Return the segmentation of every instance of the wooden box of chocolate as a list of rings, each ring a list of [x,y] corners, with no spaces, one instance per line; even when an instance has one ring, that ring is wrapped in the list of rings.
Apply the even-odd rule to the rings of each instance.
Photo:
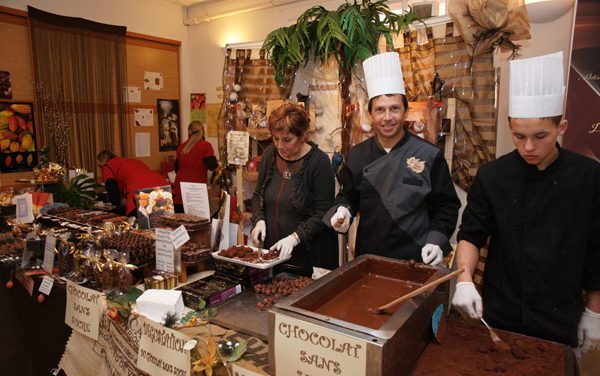
[[[211,225],[209,220],[195,215],[179,213],[174,213],[172,214],[163,214],[156,220],[155,225],[158,227],[165,227],[175,229],[182,225],[185,227],[190,237],[189,242],[203,248],[210,248]]]
[[[449,273],[446,269],[370,255],[363,255],[317,280],[295,294],[277,303],[269,312],[269,368],[278,375],[327,375],[332,374],[377,375],[407,375],[432,337],[431,320],[433,311],[448,298],[448,281],[434,290],[417,296],[382,313],[373,313],[374,309]]]

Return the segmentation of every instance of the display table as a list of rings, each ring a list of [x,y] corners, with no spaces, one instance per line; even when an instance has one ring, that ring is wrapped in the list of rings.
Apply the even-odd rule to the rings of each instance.
[[[0,300],[2,304],[0,311],[0,337],[5,345],[0,353],[0,368],[5,375],[46,375],[59,364],[66,374],[79,376],[112,374],[117,375],[141,375],[145,374],[136,369],[138,330],[135,320],[131,321],[128,330],[104,316],[101,322],[99,341],[94,341],[70,329],[64,322],[66,299],[64,285],[57,283],[50,294],[41,305],[36,300],[37,292],[32,297],[19,282],[15,281],[12,290],[5,286],[11,269],[4,263],[0,263]],[[415,376],[434,375],[496,375],[500,373],[526,375],[576,375],[575,361],[572,350],[567,346],[498,330],[499,335],[514,349],[510,352],[501,352],[494,348],[485,327],[449,319],[448,331],[445,341],[440,345],[432,339],[419,358],[411,374]],[[259,374],[269,375],[269,358],[267,342],[262,339],[261,330],[248,334],[240,333],[241,327],[231,328],[211,324],[181,330],[190,337],[205,338],[210,334],[218,340],[246,340],[248,347],[246,354],[235,364]],[[245,294],[238,295],[223,305],[225,316],[215,320],[222,325],[226,321],[232,307],[236,307],[245,302],[245,313],[256,310],[256,317],[267,317],[266,313],[248,305],[256,299],[248,289]],[[227,375],[223,366],[215,369],[217,375]],[[39,280],[35,282],[33,291],[37,291]],[[200,273],[205,277],[211,273]]]
[[[37,294],[30,296],[28,292],[19,281],[13,278],[13,286],[10,290],[5,286],[12,269],[8,264],[0,262],[0,340],[2,344],[0,354],[0,373],[4,375],[17,375],[21,376],[38,375],[48,375],[52,369],[56,368],[64,349],[71,330],[64,322],[65,315],[66,297],[64,288],[55,287],[42,304],[38,303],[36,299]],[[40,281],[34,281],[33,291],[37,291]]]

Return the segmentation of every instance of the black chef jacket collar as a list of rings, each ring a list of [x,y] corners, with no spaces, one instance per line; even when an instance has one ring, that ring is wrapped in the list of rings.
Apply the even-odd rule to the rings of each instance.
[[[528,163],[523,159],[517,150],[514,151],[521,166],[525,171],[531,178],[540,177],[546,176],[548,173],[552,173],[559,166],[562,159],[562,149],[559,143],[556,141],[556,147],[559,153],[555,161],[553,161],[545,170],[540,170],[535,166]]]

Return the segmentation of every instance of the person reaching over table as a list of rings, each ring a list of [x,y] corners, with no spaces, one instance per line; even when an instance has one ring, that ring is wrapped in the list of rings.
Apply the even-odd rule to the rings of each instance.
[[[466,267],[466,271],[459,276],[452,304],[465,315],[475,319],[483,317],[494,327],[575,346],[579,345],[584,349],[600,345],[600,194],[600,164],[596,161],[561,148],[556,140],[567,130],[567,120],[562,118],[565,92],[562,52],[526,59],[510,61],[509,127],[516,150],[480,167],[469,193],[458,236],[457,268]],[[491,235],[483,279],[483,298],[472,283],[472,275],[478,261],[479,250],[485,243]]]
[[[174,196],[173,200],[176,212],[183,213],[183,203],[181,189],[181,182],[203,183],[207,183],[207,171],[216,169],[218,164],[211,144],[204,139],[204,126],[202,122],[198,121],[192,121],[188,127],[188,139],[178,147],[176,154],[175,168],[176,176],[173,192]]]
[[[135,191],[141,189],[167,185],[166,179],[157,172],[150,169],[142,162],[138,160],[116,156],[111,150],[104,150],[97,155],[97,159],[98,165],[101,169],[107,192],[111,203],[115,206],[118,213],[130,216],[137,216],[135,201]],[[125,199],[125,208],[122,207],[122,199]]]
[[[252,199],[254,229],[251,233],[251,239],[254,245],[279,250],[282,258],[291,254],[291,259],[282,269],[301,275],[310,276],[314,267],[332,269],[338,266],[337,235],[328,229],[322,221],[323,215],[333,203],[335,192],[334,174],[328,156],[308,139],[309,119],[306,109],[299,105],[284,104],[270,114],[268,121],[269,130],[273,138],[273,144],[268,146],[263,152],[256,187]]]
[[[460,205],[443,153],[435,146],[405,130],[404,125],[408,108],[399,56],[396,52],[377,54],[365,60],[363,64],[369,99],[368,108],[375,136],[351,148],[341,174],[341,188],[334,205],[324,217],[324,221],[338,232],[346,233],[352,219],[359,212],[360,218],[356,238],[356,255],[370,253],[400,259],[412,259],[432,265],[441,264],[444,255],[450,252],[449,238],[454,231]]]

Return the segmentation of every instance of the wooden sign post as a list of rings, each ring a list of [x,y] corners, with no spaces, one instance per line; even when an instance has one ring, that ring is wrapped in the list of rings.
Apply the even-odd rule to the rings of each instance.
[[[237,204],[241,213],[241,217],[238,224],[237,241],[238,244],[244,244],[243,227],[244,208],[243,197],[243,167],[248,160],[249,150],[249,133],[244,131],[230,131],[227,135],[227,141],[228,163],[231,164],[236,165],[236,186]]]

